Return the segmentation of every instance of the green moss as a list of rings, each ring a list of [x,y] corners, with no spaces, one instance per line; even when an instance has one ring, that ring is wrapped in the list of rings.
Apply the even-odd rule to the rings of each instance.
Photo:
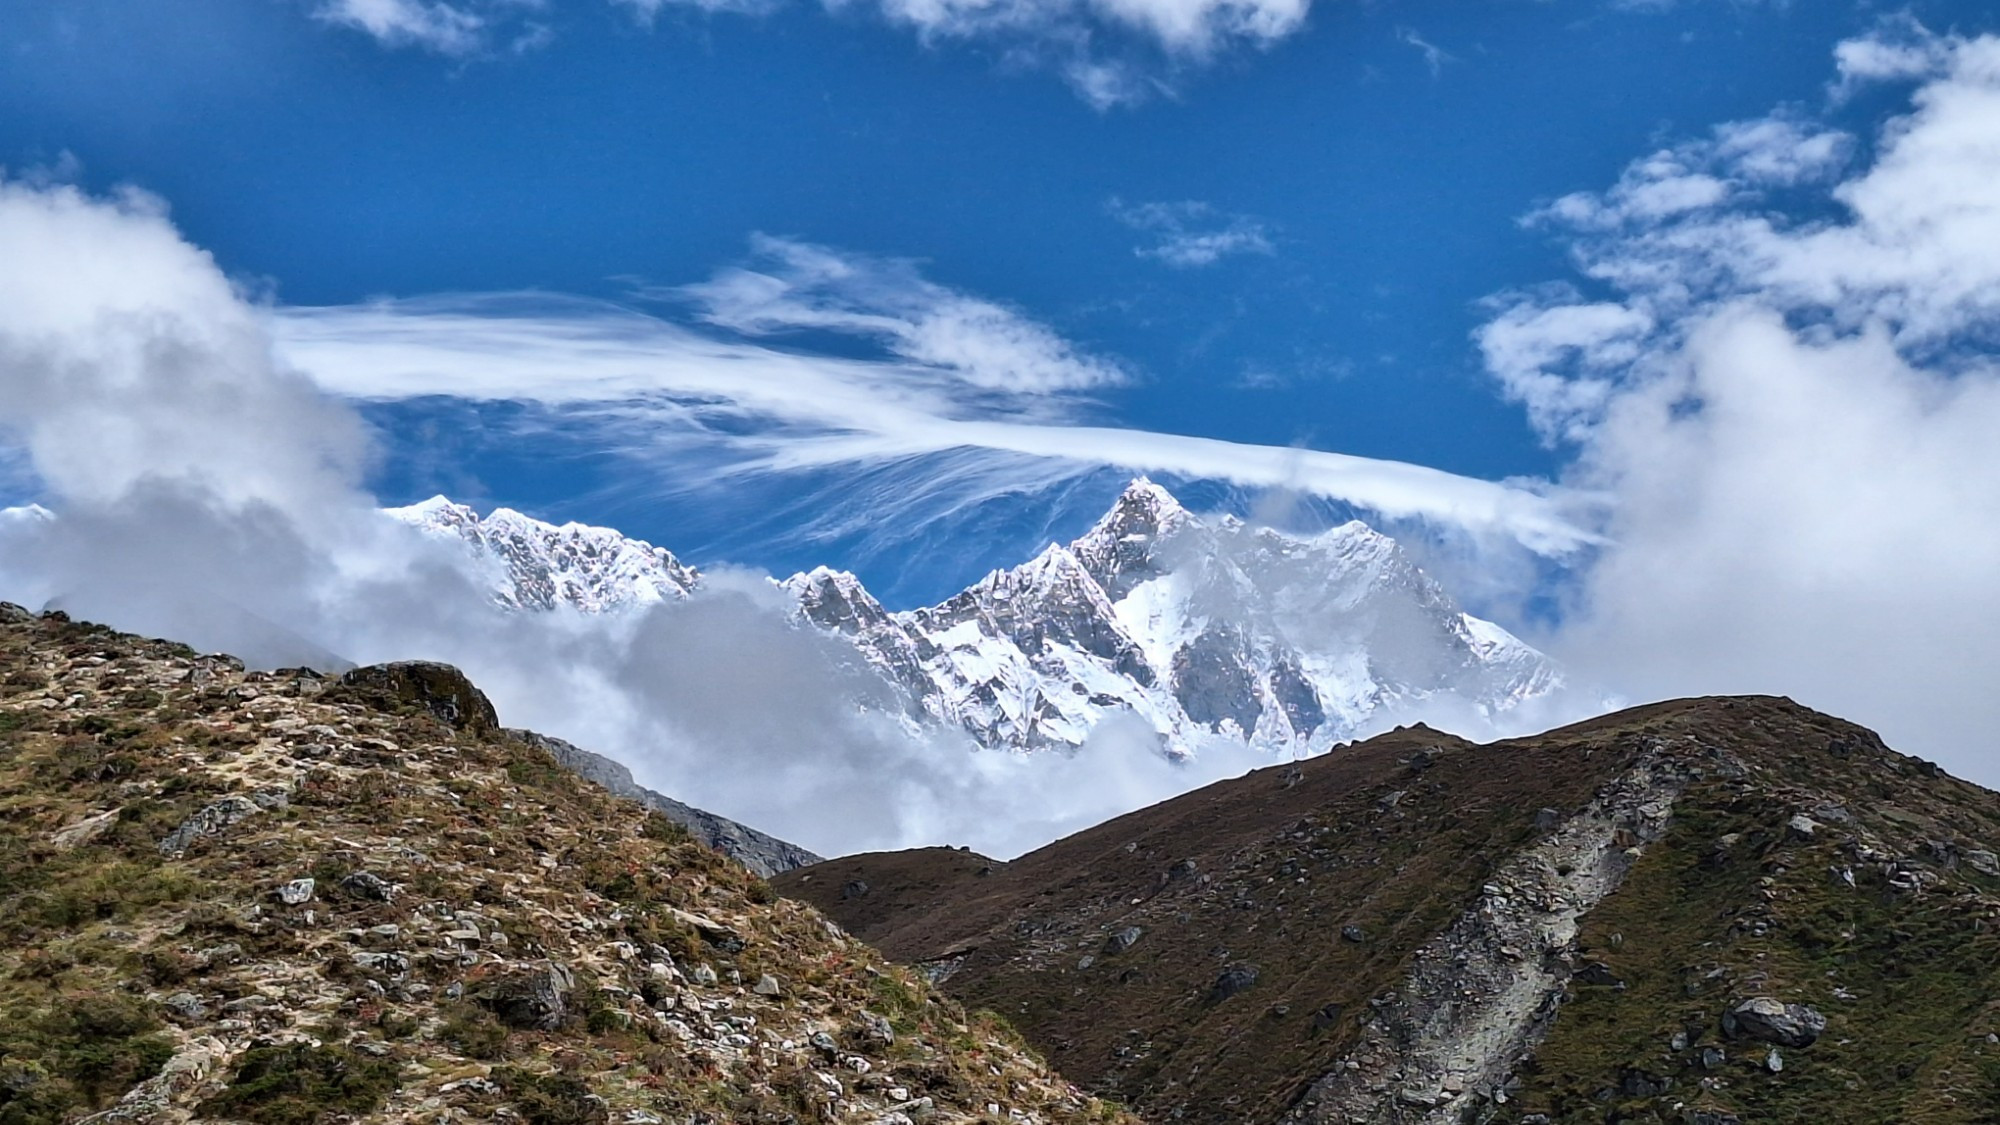
[[[286,1046],[254,1048],[244,1053],[230,1087],[201,1105],[203,1113],[269,1125],[315,1125],[338,1117],[365,1115],[378,1109],[398,1086],[399,1065],[345,1047],[292,1044]]]

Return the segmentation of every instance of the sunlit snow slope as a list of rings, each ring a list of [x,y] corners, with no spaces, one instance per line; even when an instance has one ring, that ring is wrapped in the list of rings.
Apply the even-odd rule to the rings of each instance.
[[[1197,518],[1162,487],[1141,479],[1084,536],[1012,569],[999,571],[939,605],[891,614],[851,574],[822,568],[784,581],[803,623],[839,634],[905,694],[912,719],[962,727],[985,746],[1023,750],[1080,745],[1108,717],[1135,716],[1181,751],[1220,739],[1275,752],[1315,750],[1343,740],[1379,711],[1443,695],[1492,714],[1553,690],[1562,680],[1554,663],[1495,624],[1469,616],[1390,539],[1355,521],[1310,537],[1291,536],[1230,517]],[[439,498],[392,514],[435,535],[460,539],[495,566],[496,598],[517,608],[611,612],[687,595],[701,578],[663,549],[582,525],[551,526],[502,508],[486,518]]]

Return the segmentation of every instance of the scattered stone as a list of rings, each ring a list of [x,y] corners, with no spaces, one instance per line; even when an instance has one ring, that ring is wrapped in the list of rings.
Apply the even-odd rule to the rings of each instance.
[[[1584,964],[1575,974],[1575,979],[1579,984],[1604,986],[1616,986],[1621,983],[1609,965],[1598,961],[1592,961]]]
[[[2000,859],[1994,852],[1982,849],[1969,849],[1964,852],[1962,857],[1965,864],[1980,873],[1990,876],[2000,876]]]
[[[1778,1046],[1797,1048],[1809,1047],[1826,1029],[1826,1018],[1816,1010],[1806,1005],[1790,1004],[1770,997],[1756,997],[1742,1002],[1724,1014],[1722,1021],[1724,1033],[1734,1037],[1743,1037]]]
[[[345,891],[359,898],[385,902],[392,901],[396,893],[396,888],[393,884],[370,872],[358,871],[341,878],[339,886]]]
[[[487,980],[474,990],[473,998],[507,1025],[518,1029],[551,1031],[562,1027],[570,1016],[570,1000],[575,988],[574,978],[568,968],[558,963],[550,962]]]
[[[1209,991],[1207,999],[1210,1004],[1219,1003],[1247,991],[1256,984],[1260,972],[1255,965],[1247,963],[1237,963],[1229,966],[1220,973]]]
[[[888,1019],[871,1011],[863,1010],[858,1016],[856,1037],[865,1044],[876,1047],[886,1047],[896,1042],[893,1027]]]
[[[1558,826],[1562,820],[1562,816],[1558,809],[1545,807],[1538,810],[1535,815],[1534,826],[1538,831],[1548,831]]]
[[[1169,867],[1167,874],[1170,881],[1192,878],[1197,873],[1197,866],[1195,861],[1191,858],[1182,860]]]
[[[1706,1046],[1700,1051],[1699,1062],[1703,1069],[1713,1071],[1722,1066],[1726,1061],[1726,1052],[1718,1046]]]
[[[1349,924],[1341,928],[1341,937],[1348,942],[1356,944],[1364,944],[1368,941],[1366,931],[1361,926]]]
[[[246,798],[232,795],[207,805],[185,821],[159,842],[158,851],[171,859],[180,856],[198,840],[218,834],[229,826],[261,811],[258,805]]]
[[[1108,936],[1101,951],[1106,955],[1115,955],[1125,952],[1138,942],[1143,935],[1142,927],[1130,926],[1119,930]]]
[[[759,996],[776,997],[783,995],[783,988],[777,977],[768,973],[760,975],[753,988],[753,992]]]
[[[51,844],[60,851],[68,851],[92,842],[99,838],[116,823],[120,810],[114,809],[109,811],[93,815],[57,830],[50,838]]]
[[[864,880],[856,879],[845,884],[842,890],[843,901],[863,896],[869,893],[870,888],[868,883]]]
[[[304,904],[313,898],[316,885],[315,880],[309,876],[290,881],[280,886],[277,893],[280,901],[286,905],[295,906]]]
[[[195,994],[183,991],[170,995],[161,1002],[171,1017],[179,1022],[191,1024],[205,1021],[208,1016],[207,1008]]]
[[[1689,1044],[1689,1034],[1684,1030],[1674,1032],[1668,1043],[1671,1051],[1678,1052],[1686,1049]]]

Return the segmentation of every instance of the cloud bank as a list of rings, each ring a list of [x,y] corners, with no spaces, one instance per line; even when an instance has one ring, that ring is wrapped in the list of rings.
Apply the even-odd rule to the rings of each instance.
[[[1900,744],[1989,782],[1999,780],[1989,747],[2000,713],[2000,585],[2000,372],[1991,353],[2000,319],[2000,38],[1935,36],[1902,22],[1837,50],[1837,100],[1874,81],[1917,82],[1906,111],[1866,138],[1790,113],[1731,125],[1635,162],[1609,190],[1561,198],[1529,219],[1568,238],[1583,284],[1508,295],[1478,337],[1490,369],[1549,440],[1576,453],[1568,484],[1616,497],[1601,528],[1609,545],[1580,576],[1569,621],[1552,643],[1564,657],[1641,697],[1736,691],[1777,691],[1873,725]]]

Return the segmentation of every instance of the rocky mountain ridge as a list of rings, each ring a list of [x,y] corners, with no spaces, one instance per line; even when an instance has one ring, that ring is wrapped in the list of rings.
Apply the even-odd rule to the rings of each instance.
[[[1481,746],[1418,726],[1212,786],[1114,820],[1005,863],[944,849],[843,857],[774,880],[964,1000],[1003,1012],[1072,1079],[1123,1101],[1149,1120],[1225,1123],[1508,1122],[1983,1122],[2000,1110],[2000,796],[1888,749],[1873,733],[1782,699],[1744,696],[1655,704],[1530,737]]]
[[[1082,537],[1012,569],[999,570],[939,605],[890,613],[853,574],[821,568],[784,581],[802,620],[851,641],[859,658],[902,693],[911,721],[966,730],[984,747],[1026,750],[1075,748],[1110,717],[1137,717],[1175,755],[1220,740],[1276,753],[1324,751],[1379,715],[1422,701],[1446,697],[1490,715],[1546,694],[1563,684],[1554,662],[1496,625],[1468,615],[1392,540],[1355,521],[1307,538],[1188,512],[1167,490],[1142,478]],[[514,607],[607,612],[689,594],[701,578],[665,551],[603,529],[541,524],[503,508],[482,521],[472,510],[440,499],[391,513],[436,536],[460,539],[505,568],[495,575],[497,598]]]
[[[773,898],[768,886],[664,817],[580,778],[535,740],[504,731],[486,698],[446,665],[376,665],[334,679],[303,669],[247,673],[239,662],[0,605],[0,971],[0,1121],[11,1123],[243,1121],[259,1123],[526,1121],[530,1125],[677,1125],[1130,1120],[1051,1075],[996,1018],[964,1011],[803,905]]]

